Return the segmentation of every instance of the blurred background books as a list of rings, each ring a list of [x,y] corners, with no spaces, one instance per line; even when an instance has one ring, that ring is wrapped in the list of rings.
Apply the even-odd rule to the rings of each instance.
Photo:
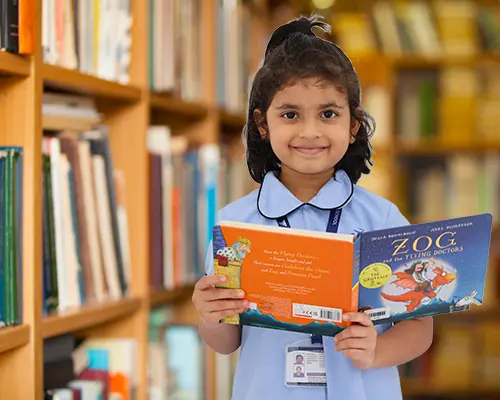
[[[256,188],[247,171],[241,133],[245,123],[249,80],[260,64],[270,35],[278,26],[299,15],[322,14],[332,26],[332,39],[349,55],[362,81],[364,106],[376,119],[374,170],[359,183],[395,203],[412,223],[486,212],[493,213],[495,224],[484,304],[471,312],[435,317],[435,343],[424,356],[400,368],[405,399],[500,399],[500,313],[500,268],[500,3],[495,0],[147,0],[21,0],[3,2],[0,23],[0,209],[0,399],[150,399],[229,400],[238,354],[218,356],[204,346],[196,332],[197,315],[191,304],[193,285],[203,273],[207,246],[218,209]]]

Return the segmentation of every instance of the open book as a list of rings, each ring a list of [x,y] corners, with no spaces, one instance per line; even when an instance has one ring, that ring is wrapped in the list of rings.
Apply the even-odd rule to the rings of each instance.
[[[245,291],[250,307],[241,314],[223,319],[226,323],[246,325],[333,336],[350,324],[342,320],[343,312],[363,311],[369,314],[374,324],[393,322],[426,316],[468,310],[472,304],[481,305],[483,296],[492,228],[492,217],[489,213],[473,216],[348,235],[224,221],[213,228],[213,251],[214,273],[227,275],[229,279],[218,287],[239,288]]]

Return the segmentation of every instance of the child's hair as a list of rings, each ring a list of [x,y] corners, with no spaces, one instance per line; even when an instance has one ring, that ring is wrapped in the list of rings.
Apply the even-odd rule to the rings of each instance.
[[[336,166],[336,169],[343,170],[347,173],[353,183],[357,183],[362,174],[369,174],[371,162],[371,148],[369,140],[375,129],[375,121],[361,105],[361,91],[359,79],[349,59],[338,46],[315,35],[311,28],[318,27],[330,34],[330,26],[315,16],[309,17],[301,17],[283,25],[274,32],[268,44],[262,66],[255,75],[249,97],[247,120],[243,133],[247,156],[247,163],[250,174],[256,183],[261,183],[267,172],[280,169],[280,162],[273,151],[269,140],[261,138],[257,126],[261,124],[266,124],[265,115],[276,92],[284,87],[304,78],[316,77],[335,84],[338,90],[347,94],[351,117],[356,118],[360,125],[355,142],[350,144],[346,153]],[[255,121],[254,112],[257,108],[261,110],[263,121]]]

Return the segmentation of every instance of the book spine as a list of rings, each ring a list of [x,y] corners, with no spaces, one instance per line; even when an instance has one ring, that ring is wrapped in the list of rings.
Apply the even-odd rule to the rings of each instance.
[[[13,161],[12,154],[9,150],[6,157],[5,174],[6,190],[4,215],[5,219],[4,264],[4,273],[5,305],[5,321],[8,326],[13,325],[13,309],[14,303],[13,299],[15,294],[13,289],[14,285],[13,274],[13,214],[12,210],[13,206],[12,196],[13,176]]]
[[[224,275],[228,278],[226,282],[215,286],[219,288],[236,289],[241,288],[241,262],[227,260],[219,264],[220,260],[215,249],[226,248],[227,244],[224,235],[220,226],[215,226],[212,230],[213,237],[212,242],[214,269],[214,275]],[[222,319],[223,323],[238,325],[240,324],[239,313]]]
[[[80,238],[78,226],[78,220],[77,201],[75,193],[74,170],[72,166],[69,171],[68,176],[71,214],[72,220],[72,225],[75,241],[75,246],[77,261],[77,278],[79,293],[80,300],[81,304],[85,303],[87,298],[85,288],[85,281],[82,262],[82,254],[80,244]],[[91,280],[89,280],[87,284],[91,284]]]
[[[47,215],[47,196],[46,183],[47,179],[45,167],[47,160],[47,155],[43,154],[42,159],[43,170],[42,177],[42,248],[42,255],[43,289],[43,314],[44,316],[48,314],[50,297],[52,291],[50,275],[50,258],[49,241]]]
[[[23,300],[22,283],[23,279],[22,268],[22,215],[23,193],[22,186],[23,164],[23,154],[21,149],[15,150],[15,176],[16,182],[14,183],[15,191],[14,193],[15,197],[15,213],[14,217],[15,237],[16,242],[15,249],[15,255],[16,261],[14,266],[16,277],[16,292],[17,290],[15,309],[16,316],[15,320],[16,324],[21,324],[23,320]]]
[[[54,211],[52,184],[52,177],[50,156],[46,156],[44,163],[44,168],[46,180],[45,185],[46,196],[47,202],[46,206],[47,218],[47,223],[49,254],[49,271],[48,276],[50,279],[50,296],[48,311],[53,311],[57,309],[59,301],[58,292],[57,261],[55,230]]]
[[[118,220],[117,211],[116,194],[113,176],[113,165],[112,155],[109,142],[106,136],[106,140],[103,141],[104,147],[103,155],[105,158],[105,163],[106,181],[108,186],[109,196],[109,205],[111,216],[111,220],[113,236],[113,240],[117,261],[119,282],[123,296],[128,292],[128,283],[125,278],[122,254],[119,238]]]
[[[18,25],[19,9],[19,5],[18,0],[3,0],[2,3],[2,16],[1,20],[2,26],[1,43],[1,47],[5,50],[14,53],[19,53],[19,30]]]
[[[34,42],[35,38],[35,0],[23,0],[19,2],[18,10],[19,17],[19,21],[18,31],[19,33],[18,40],[19,54],[33,54],[35,51],[35,46]]]
[[[352,275],[352,296],[351,309],[354,313],[358,311],[359,301],[359,279],[361,259],[361,243],[362,241],[360,236],[354,242],[353,262]]]

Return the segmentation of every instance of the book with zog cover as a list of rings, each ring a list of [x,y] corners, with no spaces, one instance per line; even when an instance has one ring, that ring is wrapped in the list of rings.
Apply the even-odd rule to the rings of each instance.
[[[225,221],[213,227],[213,251],[214,273],[226,275],[230,279],[217,287],[242,288],[250,305],[244,312],[224,319],[225,323],[245,325],[329,336],[333,336],[351,324],[341,319],[344,312],[363,311],[370,315],[374,324],[393,323],[402,320],[466,310],[473,304],[482,304],[491,237],[492,219],[490,213],[472,216],[348,235]]]

